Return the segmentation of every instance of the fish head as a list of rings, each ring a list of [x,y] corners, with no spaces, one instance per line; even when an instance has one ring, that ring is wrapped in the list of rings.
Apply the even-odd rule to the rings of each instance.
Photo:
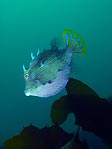
[[[30,69],[32,68],[27,69],[29,70],[24,70],[24,75],[25,83],[26,83],[24,92],[26,96],[36,96],[37,89],[39,92],[39,90],[43,85],[39,80],[37,77],[35,72]]]
[[[34,78],[33,71],[31,74],[30,71],[25,74],[24,75],[25,81],[26,83],[24,92],[26,96],[33,96],[44,97],[48,97],[56,95],[58,93],[63,89],[64,89],[67,83],[69,78],[70,68],[69,66],[66,70],[61,71],[60,70],[57,74],[55,79],[45,83],[43,83],[38,79],[37,79],[36,75]]]
[[[23,65],[24,74],[25,84],[25,90],[24,92],[26,96],[33,96],[44,97],[48,97],[56,95],[58,93],[63,89],[64,89],[68,81],[70,72],[70,66],[68,61],[68,59],[66,63],[66,59],[69,58],[63,53],[66,51],[61,51],[61,52],[57,50],[56,52],[53,49],[45,51],[42,53],[39,54],[41,55],[34,57],[31,53],[32,60],[28,69],[25,69],[25,66]]]

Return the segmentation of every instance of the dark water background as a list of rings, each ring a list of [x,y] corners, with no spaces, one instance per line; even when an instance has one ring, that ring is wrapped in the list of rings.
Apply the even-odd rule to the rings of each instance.
[[[30,61],[30,53],[32,52],[36,53],[36,49],[39,47],[41,51],[45,48],[49,48],[49,43],[53,36],[57,36],[61,37],[62,31],[67,28],[72,29],[77,32],[82,36],[85,41],[87,49],[87,54],[84,56],[73,55],[74,65],[76,64],[76,72],[72,76],[86,83],[90,86],[102,97],[107,97],[112,95],[112,15],[112,1],[110,0],[60,0],[15,0],[1,0],[0,3],[0,144],[6,139],[14,135],[18,134],[23,127],[32,124],[41,127],[52,124],[49,117],[50,108],[54,100],[65,93],[65,90],[56,96],[50,98],[26,97],[23,92],[24,90],[24,85],[23,72],[22,68],[23,62],[26,66]],[[63,127],[67,130],[71,132],[74,128],[72,115]],[[91,136],[90,143],[98,146],[100,141],[95,138]],[[94,148],[91,144],[92,148]]]

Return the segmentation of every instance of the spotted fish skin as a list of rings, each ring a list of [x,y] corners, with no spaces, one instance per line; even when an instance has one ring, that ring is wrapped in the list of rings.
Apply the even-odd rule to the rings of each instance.
[[[28,69],[25,69],[24,64],[23,66],[25,82],[26,82],[25,90],[24,92],[26,96],[32,96],[45,97],[49,97],[55,95],[61,91],[66,85],[69,79],[71,68],[71,61],[73,50],[73,45],[68,45],[63,49],[59,49],[55,42],[53,41],[51,45],[51,49],[47,50],[45,50],[41,53],[40,54],[38,49],[37,54],[35,57],[31,52],[31,56],[32,60]],[[66,36],[66,38],[67,43],[69,39],[68,40]],[[67,37],[69,38],[69,36]]]

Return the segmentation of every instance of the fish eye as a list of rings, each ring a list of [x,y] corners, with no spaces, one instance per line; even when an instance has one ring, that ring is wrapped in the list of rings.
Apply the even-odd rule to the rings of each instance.
[[[24,76],[25,80],[26,79],[30,76],[29,75],[27,72]]]

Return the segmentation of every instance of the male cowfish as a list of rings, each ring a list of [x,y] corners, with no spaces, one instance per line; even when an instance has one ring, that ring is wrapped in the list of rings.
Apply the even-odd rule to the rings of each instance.
[[[26,96],[30,96],[49,97],[55,95],[61,91],[63,89],[64,89],[69,79],[70,74],[71,70],[71,64],[72,54],[73,52],[78,54],[81,55],[85,54],[86,50],[84,42],[82,38],[75,32],[71,30],[64,30],[63,33],[63,39],[66,44],[65,48],[63,49],[59,49],[57,45],[55,40],[52,40],[51,43],[51,49],[47,50],[43,50],[45,51],[42,53],[39,52],[39,48],[35,57],[31,52],[31,57],[32,59],[28,68],[29,69],[25,69],[25,66],[23,65],[24,74],[24,78],[26,83],[25,90],[24,92]]]

